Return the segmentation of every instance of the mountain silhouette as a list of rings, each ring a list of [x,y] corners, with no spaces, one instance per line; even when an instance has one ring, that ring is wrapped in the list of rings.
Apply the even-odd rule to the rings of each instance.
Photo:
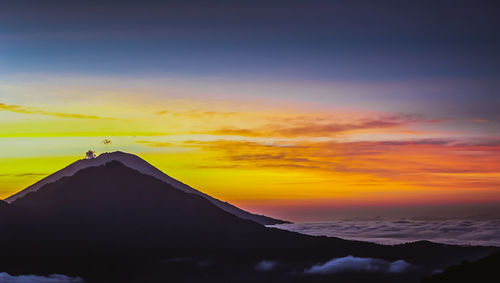
[[[14,274],[51,274],[55,273],[82,277],[88,282],[225,282],[325,282],[332,281],[331,276],[338,282],[362,281],[368,278],[377,278],[385,282],[417,282],[423,274],[466,260],[476,260],[499,249],[490,247],[464,247],[422,242],[391,246],[327,237],[317,237],[266,227],[253,221],[240,218],[224,210],[205,197],[181,190],[157,178],[126,166],[119,161],[113,160],[102,165],[83,168],[70,176],[62,177],[16,199],[9,204],[0,202],[0,240],[1,246],[0,271]],[[415,266],[415,270],[404,274],[352,274],[312,276],[304,276],[302,271],[316,263],[348,255],[377,258],[389,261],[404,260]],[[255,269],[256,264],[266,260],[277,262],[278,269],[274,272],[263,273]]]
[[[280,220],[265,216],[253,214],[238,208],[226,202],[221,201],[199,191],[167,175],[136,155],[117,151],[116,152],[104,153],[95,158],[81,159],[58,171],[50,175],[21,191],[4,200],[10,203],[30,192],[36,191],[46,184],[59,180],[60,178],[70,176],[85,168],[102,165],[113,160],[118,161],[130,168],[137,170],[142,173],[152,176],[169,184],[175,188],[187,192],[199,195],[207,199],[220,208],[241,218],[251,220],[264,225],[287,223],[287,221]]]
[[[450,283],[471,282],[494,283],[500,282],[500,273],[498,269],[500,266],[500,251],[474,262],[466,262],[446,268],[443,272],[436,275],[431,278],[423,280],[422,283]]]

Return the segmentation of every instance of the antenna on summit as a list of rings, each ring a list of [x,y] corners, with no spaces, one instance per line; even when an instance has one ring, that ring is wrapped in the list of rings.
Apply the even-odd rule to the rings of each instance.
[[[86,153],[85,159],[92,159],[96,158],[96,154],[94,150],[90,150],[87,152]]]

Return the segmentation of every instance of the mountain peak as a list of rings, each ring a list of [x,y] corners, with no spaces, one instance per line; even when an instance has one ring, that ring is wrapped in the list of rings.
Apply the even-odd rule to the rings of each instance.
[[[279,224],[287,222],[260,215],[253,214],[238,208],[226,202],[221,201],[212,197],[189,186],[167,175],[137,155],[120,151],[110,152],[103,153],[95,157],[95,152],[91,150],[86,154],[86,158],[78,160],[66,167],[50,175],[21,191],[5,199],[6,202],[11,203],[17,199],[23,197],[28,193],[37,191],[45,185],[51,183],[55,182],[63,177],[67,177],[72,176],[80,170],[90,167],[100,166],[110,162],[117,162],[125,166],[138,171],[141,173],[154,177],[166,183],[179,190],[201,196],[214,204],[218,207],[241,218],[249,220],[265,225]],[[89,159],[89,152],[91,157]]]
[[[86,157],[82,159],[81,160],[104,159],[108,159],[108,160],[124,158],[128,157],[129,158],[133,158],[142,159],[138,156],[134,154],[121,151],[105,152],[102,153],[98,155],[95,154],[95,151],[91,150],[90,150],[86,153]],[[93,157],[92,155],[89,159],[89,153],[92,154],[93,152]]]
[[[106,152],[102,153],[97,157],[102,157],[109,156],[113,157],[122,156],[134,156],[139,158],[141,158],[134,154],[121,151],[114,151],[112,152]]]

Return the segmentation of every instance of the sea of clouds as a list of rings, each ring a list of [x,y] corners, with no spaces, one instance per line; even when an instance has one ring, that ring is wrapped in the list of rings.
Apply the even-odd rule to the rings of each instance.
[[[500,246],[500,219],[488,220],[405,220],[348,220],[319,223],[304,223],[282,224],[270,226],[277,228],[311,235],[339,237],[344,239],[365,241],[383,244],[397,244],[422,240],[426,240],[441,243],[461,245],[483,245]]]
[[[28,275],[24,275],[14,276],[4,272],[0,273],[0,282],[3,283],[84,283],[83,279],[76,277],[70,277],[62,275],[56,274],[46,276]]]

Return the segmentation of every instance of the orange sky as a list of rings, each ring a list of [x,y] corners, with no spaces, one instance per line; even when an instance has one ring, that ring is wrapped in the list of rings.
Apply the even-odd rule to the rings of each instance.
[[[117,89],[106,89],[106,96],[96,89],[85,87],[72,89],[69,96],[63,97],[59,93],[66,93],[61,87],[40,82],[43,87],[28,85],[22,88],[8,88],[18,96],[3,97],[0,107],[0,197],[4,198],[78,159],[90,148],[99,152],[121,150],[137,154],[170,175],[202,191],[256,212],[298,219],[323,219],[334,218],[339,208],[465,204],[500,202],[500,139],[492,135],[478,135],[453,127],[453,121],[415,114],[296,102],[288,99],[270,101],[265,99],[224,99],[204,98],[199,94],[192,98],[137,96],[146,89],[120,93]],[[33,88],[51,98],[44,101],[30,99]],[[105,137],[113,142],[107,145],[101,144]],[[291,211],[304,211],[303,218],[298,212],[292,215]],[[489,123],[481,120],[468,123]],[[311,217],[319,208],[318,217]]]

